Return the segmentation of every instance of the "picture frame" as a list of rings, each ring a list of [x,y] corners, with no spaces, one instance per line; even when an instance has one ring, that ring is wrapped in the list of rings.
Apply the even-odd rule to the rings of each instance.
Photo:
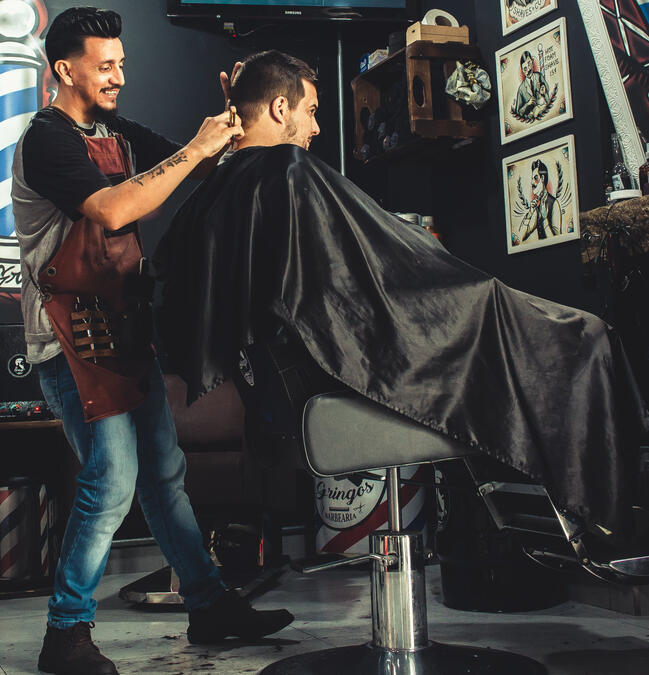
[[[645,152],[641,142],[638,127],[643,130],[645,138],[649,139],[649,102],[647,95],[649,80],[649,43],[641,35],[649,32],[649,6],[639,0],[578,0],[578,4],[616,132],[619,136],[626,165],[633,177],[637,179],[639,167],[645,162]]]
[[[502,24],[503,35],[506,35],[532,22],[558,7],[558,0],[500,0]]]
[[[495,53],[501,141],[503,145],[527,136],[572,118],[573,114],[567,40],[566,20],[562,17],[502,48]]]
[[[507,246],[508,255],[566,242],[580,237],[578,191],[574,136],[568,135],[539,146],[527,149],[502,160]]]

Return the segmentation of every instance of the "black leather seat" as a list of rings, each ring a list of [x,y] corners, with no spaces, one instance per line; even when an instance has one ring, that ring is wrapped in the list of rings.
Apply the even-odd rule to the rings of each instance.
[[[569,560],[606,581],[649,582],[649,555],[644,554],[597,561],[587,549],[588,535],[582,524],[557,511],[543,486],[487,474],[481,468],[484,455],[353,392],[322,371],[311,358],[303,344],[282,326],[267,340],[241,350],[238,373],[232,376],[246,408],[246,428],[261,453],[287,448],[301,456],[306,469],[316,476],[338,476],[387,468],[388,530],[374,532],[370,538],[370,550],[366,556],[323,564],[303,571],[309,572],[364,560],[372,560],[372,605],[373,639],[370,644],[305,654],[276,662],[262,671],[266,675],[338,673],[401,675],[479,673],[516,673],[522,675],[547,672],[541,665],[522,656],[465,646],[447,645],[429,641],[425,600],[423,543],[420,535],[402,530],[399,500],[399,466],[455,460],[466,463],[478,494],[482,497],[498,528],[519,530],[529,536],[527,554],[541,564],[564,566]],[[536,499],[543,504],[541,515],[518,513],[508,515],[498,502],[498,494],[521,496],[525,505]]]
[[[306,464],[311,473],[322,476],[331,476],[439,461],[467,456],[474,453],[472,449],[449,438],[433,432],[428,428],[359,395],[348,390],[323,393],[307,399],[302,416],[302,439]]]
[[[343,387],[320,371],[302,345],[292,342],[284,331],[279,331],[279,339],[242,350],[239,375],[233,377],[246,407],[247,426],[253,433],[261,450],[267,438],[270,449],[282,443],[302,453],[304,464],[313,475],[334,476],[387,468],[388,530],[372,533],[368,555],[309,568],[305,572],[368,560],[372,561],[372,607],[373,639],[371,643],[295,656],[270,665],[262,671],[266,675],[350,674],[395,675],[507,672],[532,675],[546,672],[543,667],[526,657],[492,650],[436,643],[428,639],[424,569],[425,559],[421,534],[402,530],[399,500],[399,466],[463,458],[475,451],[383,407]]]

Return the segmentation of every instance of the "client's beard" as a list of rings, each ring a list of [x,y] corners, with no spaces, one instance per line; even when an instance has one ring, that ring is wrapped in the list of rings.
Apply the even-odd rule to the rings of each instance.
[[[284,134],[283,140],[290,141],[297,133],[297,126],[294,121],[290,120],[287,124]]]

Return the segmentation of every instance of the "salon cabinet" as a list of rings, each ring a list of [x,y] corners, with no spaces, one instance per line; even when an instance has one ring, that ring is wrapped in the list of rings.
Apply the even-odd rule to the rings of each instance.
[[[439,43],[418,39],[353,79],[351,83],[353,93],[355,125],[355,142],[354,157],[364,162],[408,156],[436,154],[443,150],[467,144],[484,135],[484,124],[472,110],[458,103],[444,93],[446,78],[455,70],[457,60],[480,61],[480,53],[476,45],[453,43]],[[382,124],[386,125],[380,141],[377,137],[375,129]]]
[[[44,420],[3,422],[0,426],[0,482],[15,477],[24,477],[45,482],[57,499],[57,531],[61,536],[70,511],[76,488],[76,475],[80,468],[77,458],[65,438],[61,421],[57,419]]]

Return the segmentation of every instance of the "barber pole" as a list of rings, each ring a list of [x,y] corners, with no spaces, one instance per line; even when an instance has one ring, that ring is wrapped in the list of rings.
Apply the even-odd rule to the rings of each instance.
[[[47,11],[42,0],[1,0],[0,5],[0,293],[13,295],[19,297],[21,282],[19,247],[15,235],[11,196],[11,170],[16,144],[31,118],[39,108],[44,99],[41,73],[46,65],[42,44],[38,37],[47,25]]]
[[[537,50],[538,52],[538,62],[539,72],[543,74],[545,73],[545,57],[543,45],[542,43],[539,43]]]
[[[354,554],[367,553],[369,549],[369,535],[376,530],[386,530],[388,521],[387,497],[384,480],[358,479],[355,475],[341,479],[329,478],[315,478],[315,494],[317,514],[316,549],[322,553],[345,553]],[[403,484],[400,488],[403,530],[423,532],[425,539],[426,516],[425,507],[426,499],[425,488],[419,485]],[[425,466],[402,467],[400,473],[402,479],[424,483],[430,479],[430,468]],[[384,479],[386,472],[383,470],[371,472]]]
[[[10,487],[0,487],[0,579],[8,580],[23,579],[30,576],[30,562],[27,549],[29,538],[29,524],[27,514],[28,510],[29,490],[24,487]]]
[[[11,478],[0,489],[0,579],[15,581],[49,576],[56,563],[56,539],[52,539],[53,531],[55,505],[47,490],[47,486],[39,481],[26,478]]]
[[[38,495],[39,509],[39,531],[40,565],[40,572],[43,577],[48,576],[49,572],[49,535],[50,531],[49,522],[48,496],[45,484],[41,484]]]

